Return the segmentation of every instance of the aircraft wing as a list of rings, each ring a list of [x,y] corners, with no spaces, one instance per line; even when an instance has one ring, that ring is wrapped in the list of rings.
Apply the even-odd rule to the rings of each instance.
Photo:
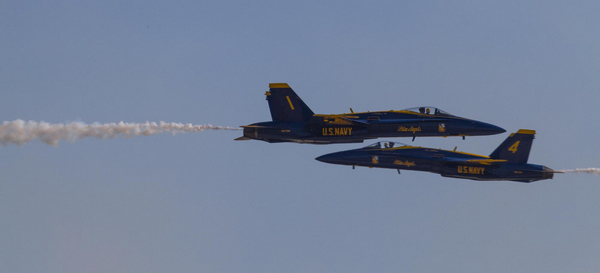
[[[370,124],[369,123],[353,119],[348,118],[341,115],[314,115],[321,118],[328,124],[335,125],[350,125],[357,126],[366,127]]]
[[[353,125],[360,126],[364,126],[364,127],[368,126],[368,123],[351,119],[342,117],[338,118],[343,122],[348,122]]]
[[[252,125],[244,125],[246,126],[241,126],[239,127],[246,128],[272,128],[268,126]]]

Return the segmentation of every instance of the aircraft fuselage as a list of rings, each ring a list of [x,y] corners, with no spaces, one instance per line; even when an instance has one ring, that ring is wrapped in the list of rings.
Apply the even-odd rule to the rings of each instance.
[[[524,182],[529,182],[552,178],[554,171],[546,166],[524,163],[509,163],[504,160],[494,160],[486,156],[445,150],[411,146],[406,145],[399,147],[369,147],[332,153],[321,156],[315,159],[327,163],[354,166],[360,166],[374,168],[380,168],[421,171],[435,173],[448,177],[477,180],[506,180]]]
[[[454,116],[432,115],[415,113],[407,111],[383,111],[377,112],[356,113],[335,115],[314,115],[308,122],[297,122],[275,121],[255,123],[244,127],[244,137],[271,142],[290,142],[324,144],[337,143],[362,142],[366,139],[371,139],[383,137],[426,137],[469,136],[490,135],[505,132],[502,128],[482,122]]]
[[[244,126],[244,136],[235,140],[246,140],[251,139],[260,140],[272,143],[281,142],[289,142],[323,144],[336,143],[362,142],[366,139],[370,139],[382,137],[422,137],[473,136],[499,134],[506,131],[501,128],[487,123],[454,116],[438,108],[427,106],[395,111],[382,111],[325,115],[321,114],[315,114],[286,83],[271,83],[269,91],[265,93],[271,114],[272,121],[256,123]]]

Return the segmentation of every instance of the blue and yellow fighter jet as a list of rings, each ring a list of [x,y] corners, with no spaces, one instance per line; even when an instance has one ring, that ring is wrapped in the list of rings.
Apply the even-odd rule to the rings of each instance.
[[[314,113],[286,83],[270,83],[266,96],[273,121],[255,123],[250,125],[244,126],[243,135],[235,140],[246,140],[255,139],[272,143],[283,142],[310,143],[315,144],[348,143],[362,142],[366,139],[372,139],[382,137],[412,137],[414,142],[414,137],[453,136],[468,136],[491,135],[505,132],[505,130],[497,126],[478,121],[455,116],[434,107],[419,107],[397,111],[383,111],[355,113],[350,109],[352,113],[324,115]]]
[[[523,182],[529,182],[553,178],[553,173],[559,173],[545,166],[527,163],[535,132],[536,131],[522,129],[512,134],[489,156],[478,155],[460,152],[404,145],[392,142],[378,142],[363,148],[327,154],[316,158],[316,160],[328,163],[355,166],[397,169],[421,171],[438,173],[445,177],[459,178],[477,180],[505,180]]]

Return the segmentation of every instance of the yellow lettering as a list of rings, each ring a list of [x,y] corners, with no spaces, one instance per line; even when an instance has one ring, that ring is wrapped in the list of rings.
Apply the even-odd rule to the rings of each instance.
[[[322,128],[322,135],[325,136],[334,136],[351,135],[352,129],[352,127],[343,127],[339,128]]]
[[[473,174],[483,175],[485,170],[485,168],[483,167],[462,166],[458,166],[457,169],[458,173]]]
[[[513,154],[517,152],[517,149],[520,143],[520,141],[516,141],[508,150],[509,152],[510,150]]]
[[[393,163],[393,164],[403,166],[409,167],[414,166],[416,165],[414,161],[412,162],[408,161],[408,160],[404,162],[400,160],[395,160]]]
[[[414,133],[423,131],[422,130],[421,127],[414,127],[412,126],[409,128],[403,126],[399,126],[401,127],[398,127],[397,131],[402,132],[410,132]]]

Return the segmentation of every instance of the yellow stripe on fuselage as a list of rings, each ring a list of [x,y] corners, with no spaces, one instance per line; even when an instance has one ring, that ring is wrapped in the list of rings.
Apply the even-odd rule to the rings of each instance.
[[[348,118],[359,118],[355,115],[364,114],[369,114],[378,116],[379,115],[385,115],[385,113],[396,113],[412,115],[419,117],[439,117],[449,119],[453,119],[466,120],[466,118],[450,115],[436,115],[432,114],[418,113],[410,111],[400,110],[391,110],[389,111],[378,111],[356,112],[351,113],[333,114],[314,114],[317,116],[340,116]]]
[[[421,149],[424,147],[410,146],[406,145],[404,146],[389,148],[380,148],[380,150],[392,150],[409,149],[420,149],[421,147]]]
[[[468,162],[477,163],[485,165],[490,165],[494,163],[503,163],[508,161],[506,160],[488,159],[470,159],[472,160],[467,160]]]

